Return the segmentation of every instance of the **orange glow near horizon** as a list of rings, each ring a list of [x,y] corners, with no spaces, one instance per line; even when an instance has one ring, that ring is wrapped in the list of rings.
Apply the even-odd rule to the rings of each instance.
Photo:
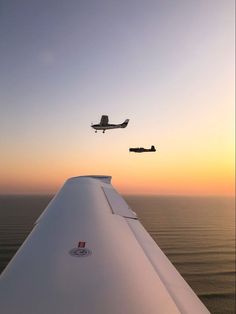
[[[166,195],[170,194],[191,195],[234,195],[234,189],[235,185],[234,176],[234,162],[231,154],[227,157],[219,154],[213,160],[213,156],[202,156],[201,152],[183,155],[176,152],[172,154],[157,151],[156,153],[144,154],[135,154],[124,152],[119,155],[116,151],[112,157],[108,158],[106,152],[96,156],[96,163],[91,152],[88,154],[88,158],[84,158],[78,161],[76,157],[80,155],[78,151],[68,163],[69,157],[67,154],[56,159],[56,156],[48,156],[43,160],[36,162],[36,158],[31,161],[22,159],[18,161],[21,166],[17,167],[12,163],[10,168],[1,169],[2,177],[1,175],[0,188],[1,194],[51,194],[57,191],[69,177],[83,175],[111,175],[114,187],[122,194],[153,194]]]
[[[190,135],[195,138],[191,141],[190,136],[183,134],[179,140],[174,142],[166,136],[159,140],[156,153],[137,154],[128,152],[129,145],[133,138],[140,138],[145,136],[141,133],[129,132],[128,127],[121,135],[118,129],[106,134],[95,134],[90,131],[82,141],[83,145],[75,146],[73,140],[68,141],[64,149],[55,144],[51,150],[50,143],[46,140],[40,145],[31,146],[31,152],[27,153],[27,146],[15,158],[17,146],[3,153],[0,166],[1,173],[0,182],[0,194],[12,194],[16,193],[25,194],[41,194],[54,193],[63,185],[64,181],[70,177],[82,175],[111,175],[113,185],[121,194],[159,194],[204,195],[234,195],[235,191],[234,162],[234,137],[220,142],[212,143],[209,138],[205,138],[200,134],[196,136]],[[154,137],[150,140],[155,143]],[[221,137],[224,132],[220,131]],[[126,131],[128,135],[124,135]]]

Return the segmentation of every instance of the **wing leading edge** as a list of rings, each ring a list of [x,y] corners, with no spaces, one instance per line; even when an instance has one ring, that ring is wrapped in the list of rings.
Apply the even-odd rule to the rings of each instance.
[[[111,177],[103,176],[87,176],[68,179],[37,221],[34,228],[26,240],[0,277],[0,307],[3,313],[41,314],[46,313],[55,314],[96,314],[112,313],[117,314],[187,313],[196,314],[209,312],[139,222],[135,214],[119,194],[115,191],[110,183]]]

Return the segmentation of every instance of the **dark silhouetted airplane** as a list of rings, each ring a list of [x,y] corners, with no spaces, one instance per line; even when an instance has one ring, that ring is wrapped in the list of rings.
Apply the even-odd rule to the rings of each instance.
[[[102,130],[104,134],[105,132],[105,130],[120,128],[124,128],[127,127],[129,120],[130,119],[126,119],[123,123],[119,124],[108,124],[109,120],[107,115],[102,115],[101,119],[99,124],[92,124],[91,127],[95,129],[95,132],[97,132],[97,130]]]
[[[154,152],[156,151],[155,146],[152,145],[150,149],[146,149],[142,147],[138,148],[130,148],[129,151],[132,152],[140,153],[145,152]]]

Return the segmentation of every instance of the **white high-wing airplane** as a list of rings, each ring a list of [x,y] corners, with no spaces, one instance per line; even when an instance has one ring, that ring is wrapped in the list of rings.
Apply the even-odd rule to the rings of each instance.
[[[119,124],[109,124],[109,119],[107,115],[102,115],[101,119],[99,124],[92,124],[91,127],[95,129],[95,132],[97,132],[97,130],[102,130],[104,134],[105,132],[105,130],[120,128],[124,128],[127,127],[129,120],[130,119],[126,119],[123,123]]]
[[[38,219],[31,233],[3,272],[0,278],[0,311],[4,314],[171,314],[201,314],[209,312],[140,223],[136,215],[129,207],[122,197],[116,192],[110,183],[112,177],[106,176],[85,176],[71,178],[67,181]]]

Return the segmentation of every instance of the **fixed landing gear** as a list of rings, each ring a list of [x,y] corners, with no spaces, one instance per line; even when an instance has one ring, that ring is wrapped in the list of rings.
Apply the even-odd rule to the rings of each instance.
[[[105,130],[103,130],[103,133],[105,133]]]
[[[95,130],[95,133],[97,133],[97,130]]]

